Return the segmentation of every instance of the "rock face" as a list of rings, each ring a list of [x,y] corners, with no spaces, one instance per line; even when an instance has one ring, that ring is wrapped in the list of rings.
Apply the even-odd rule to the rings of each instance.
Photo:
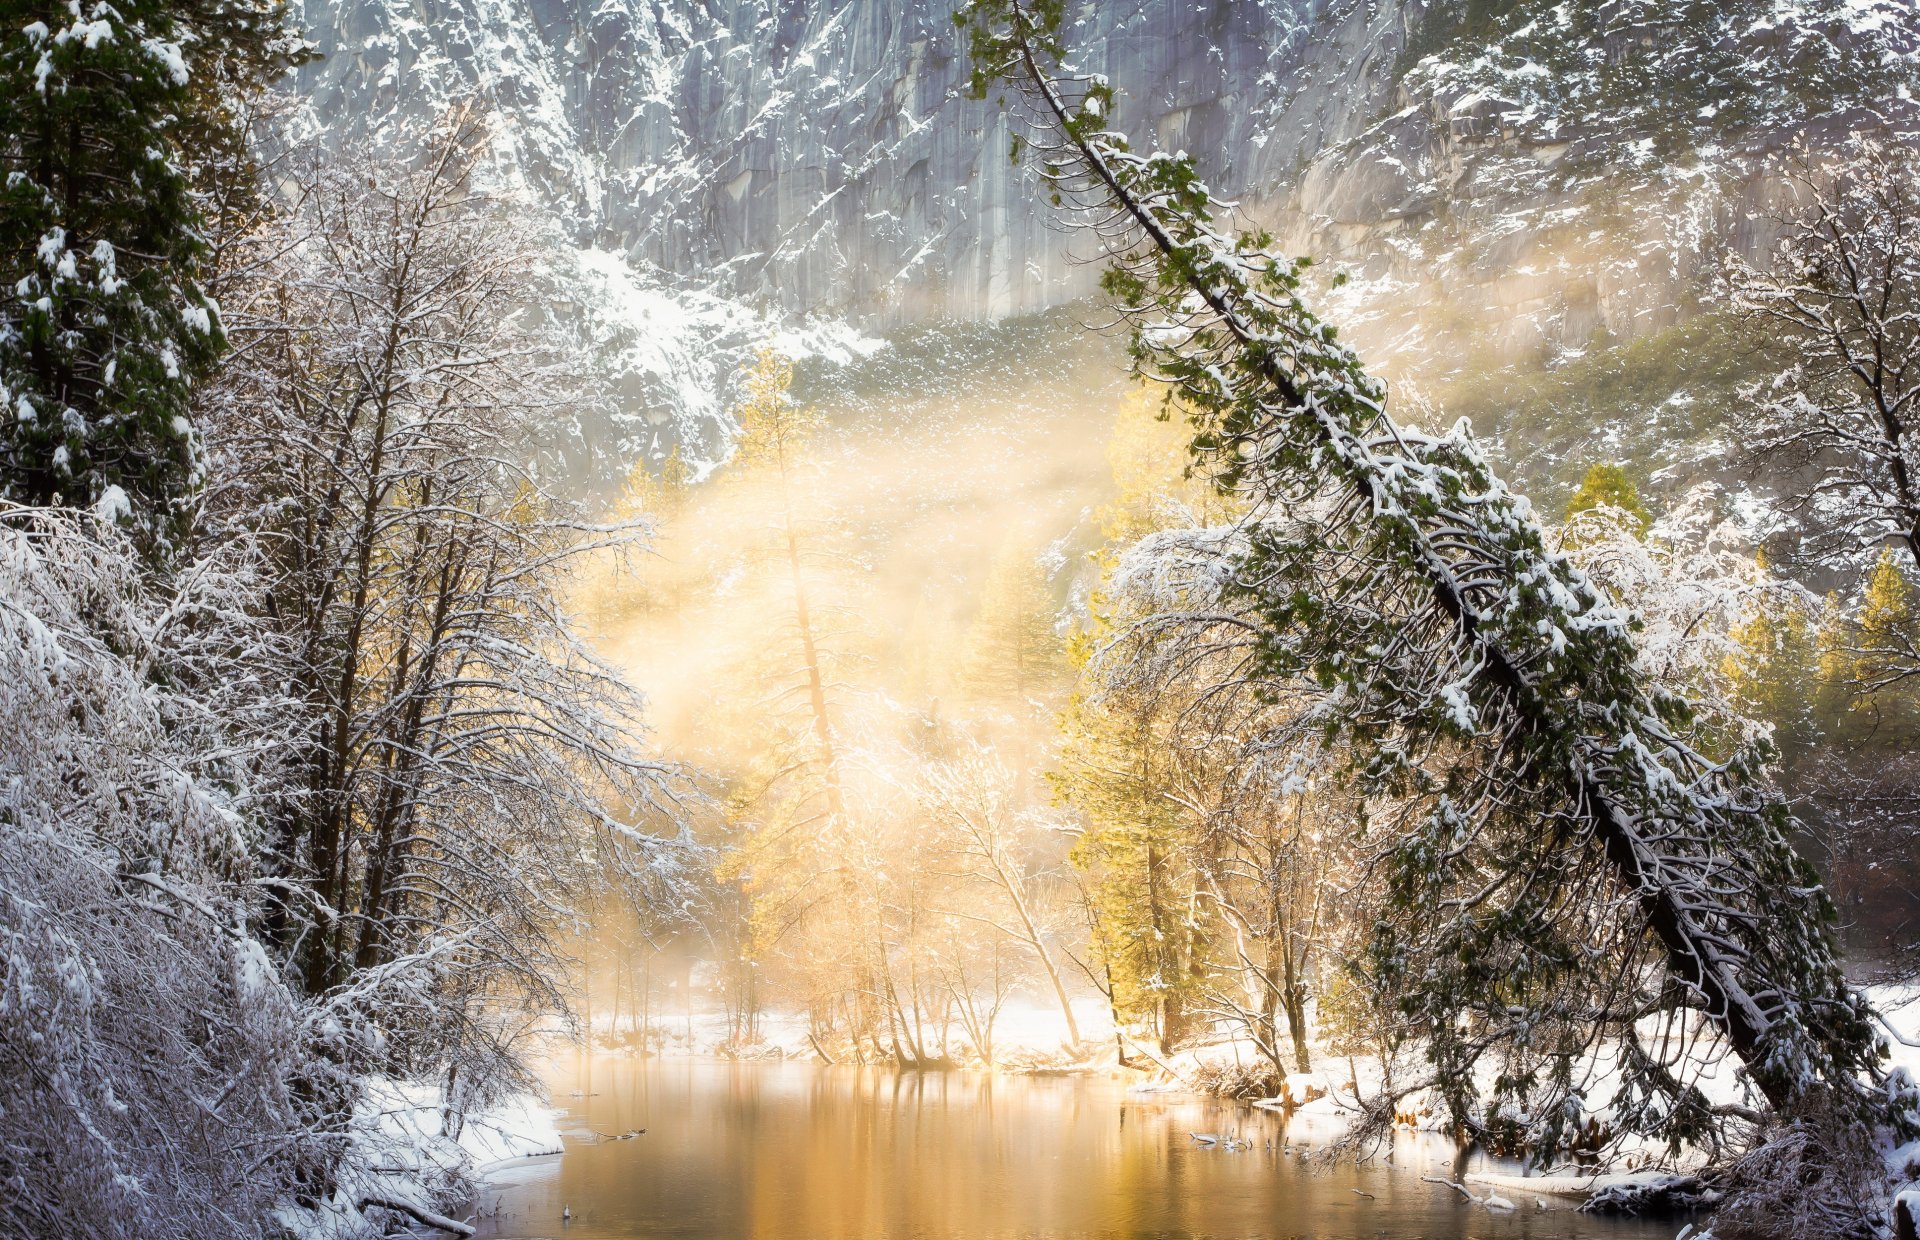
[[[1793,196],[1791,171],[1803,150],[1817,160],[1857,134],[1911,142],[1920,127],[1913,101],[1920,10],[1905,0],[1812,0],[1770,5],[1740,0],[1575,0],[1549,5],[1518,0],[1491,34],[1445,36],[1456,6],[1417,30],[1385,115],[1356,138],[1321,150],[1276,211],[1286,243],[1354,267],[1373,293],[1391,289],[1393,304],[1372,307],[1394,325],[1374,337],[1396,340],[1406,362],[1427,366],[1455,343],[1435,341],[1431,319],[1452,319],[1483,356],[1504,362],[1659,332],[1696,309],[1707,269],[1722,250],[1764,262]],[[1408,348],[1415,314],[1425,316],[1429,349]]]
[[[935,316],[998,317],[1051,305],[1091,288],[1091,273],[1073,257],[1037,207],[1027,175],[1010,162],[1007,123],[995,106],[959,96],[967,65],[947,0],[309,0],[307,19],[325,58],[304,71],[300,85],[329,131],[415,127],[457,98],[480,97],[491,107],[502,170],[561,211],[576,241],[622,252],[639,264],[786,312],[827,312],[881,327]],[[1071,38],[1083,67],[1106,73],[1122,90],[1116,124],[1145,138],[1204,154],[1209,177],[1229,192],[1259,200],[1277,195],[1320,150],[1358,136],[1394,96],[1394,66],[1418,0],[1128,0],[1085,4]]]
[[[1079,68],[1105,73],[1120,93],[1114,123],[1142,144],[1194,152],[1207,179],[1295,252],[1328,258],[1358,277],[1329,299],[1334,318],[1387,374],[1441,383],[1466,371],[1574,357],[1592,344],[1657,333],[1697,308],[1701,269],[1719,246],[1754,257],[1769,248],[1788,148],[1804,138],[1817,150],[1864,129],[1912,139],[1920,6],[1905,0],[1075,0],[1067,40]],[[717,445],[726,437],[729,376],[750,345],[810,315],[877,333],[941,317],[988,321],[1056,305],[1093,290],[1095,268],[1054,229],[1027,172],[1009,161],[1009,123],[996,106],[960,95],[967,68],[951,0],[306,0],[308,24],[324,55],[298,81],[322,133],[402,145],[460,100],[487,107],[498,181],[517,188],[582,251],[582,296],[619,378],[626,423],[617,451],[658,456],[670,443]]]

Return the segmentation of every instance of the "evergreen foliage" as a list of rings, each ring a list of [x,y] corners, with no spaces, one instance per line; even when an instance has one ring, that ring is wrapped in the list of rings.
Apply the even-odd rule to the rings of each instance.
[[[1588,160],[1616,157],[1631,168],[1634,156],[1620,147],[1644,139],[1663,155],[1769,125],[1783,125],[1831,109],[1836,101],[1888,97],[1907,73],[1894,58],[1883,58],[1869,41],[1848,37],[1845,0],[1806,0],[1788,9],[1759,0],[1442,0],[1424,7],[1401,55],[1402,76],[1443,78],[1515,103],[1534,120],[1594,125],[1616,142],[1590,152]]]
[[[978,611],[966,637],[962,654],[961,679],[963,687],[983,700],[1020,704],[1057,686],[1066,667],[1063,643],[1055,628],[1056,607],[1052,588],[1034,546],[1017,534],[1009,538],[992,560],[981,588]]]
[[[1582,513],[1604,508],[1616,509],[1627,517],[1636,534],[1644,534],[1652,519],[1639,498],[1638,488],[1620,465],[1602,462],[1589,467],[1579,487],[1568,504],[1566,515],[1570,520]]]
[[[185,5],[149,0],[16,6],[0,42],[0,131],[6,177],[0,192],[0,281],[7,290],[0,327],[0,497],[28,505],[100,506],[107,516],[129,520],[149,549],[163,550],[175,542],[203,468],[189,395],[226,345],[217,308],[202,291],[209,255],[192,170],[244,156],[230,97],[276,75],[304,51],[286,30],[287,9],[269,0],[211,0]]]
[[[1190,842],[1177,800],[1164,794],[1170,780],[1165,732],[1167,721],[1147,698],[1116,695],[1099,703],[1078,697],[1062,718],[1063,759],[1053,778],[1057,794],[1081,814],[1086,824],[1070,859],[1085,875],[1084,892],[1091,950],[1102,967],[1111,1007],[1117,1019],[1144,1021],[1156,1034],[1162,1051],[1171,1051],[1190,1030],[1199,987],[1198,961],[1204,930],[1196,907],[1197,885]]]
[[[812,774],[802,798],[822,795],[829,819],[843,818],[845,811],[839,756],[831,713],[825,661],[806,569],[808,549],[802,536],[804,471],[811,442],[825,423],[818,411],[795,402],[789,394],[793,378],[792,361],[768,346],[745,373],[745,395],[735,415],[740,428],[734,460],[742,469],[762,471],[773,484],[777,502],[775,530],[792,589],[791,629],[800,658],[812,755],[802,762]]]
[[[1056,8],[976,0],[957,19],[969,29],[977,96],[1004,80],[1023,94],[1036,121],[1029,146],[1055,201],[1117,257],[1104,286],[1134,323],[1133,354],[1140,372],[1166,382],[1192,424],[1195,461],[1252,505],[1232,586],[1258,624],[1257,673],[1277,688],[1308,681],[1339,702],[1325,723],[1357,756],[1347,774],[1373,808],[1366,828],[1386,903],[1362,967],[1426,1039],[1432,1075],[1457,1121],[1548,1152],[1564,1147],[1580,1120],[1581,1064],[1605,1031],[1623,1037],[1621,1124],[1673,1144],[1714,1141],[1718,1120],[1665,1039],[1645,1040],[1640,1022],[1658,1013],[1702,1009],[1768,1106],[1790,1115],[1880,1116],[1871,1012],[1842,976],[1832,935],[1833,906],[1788,842],[1789,818],[1760,781],[1755,753],[1710,761],[1694,738],[1694,706],[1642,673],[1632,618],[1547,541],[1526,500],[1506,489],[1464,426],[1436,435],[1398,427],[1385,411],[1386,390],[1301,302],[1302,264],[1272,256],[1265,235],[1225,236],[1214,224],[1223,210],[1186,157],[1136,153],[1105,125],[1115,94],[1106,80],[1062,70]],[[1480,1066],[1496,1068],[1493,1098],[1476,1100],[1471,1082]]]

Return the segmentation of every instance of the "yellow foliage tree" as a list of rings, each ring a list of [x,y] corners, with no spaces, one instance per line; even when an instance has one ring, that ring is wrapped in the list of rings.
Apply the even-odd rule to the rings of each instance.
[[[1020,703],[1058,687],[1067,669],[1065,647],[1055,627],[1056,607],[1054,593],[1030,539],[1018,534],[1006,540],[992,561],[980,593],[980,605],[967,634],[962,654],[961,681],[970,694],[983,701]]]
[[[1815,739],[1817,724],[1815,713],[1820,653],[1813,619],[1801,599],[1777,590],[1760,590],[1748,615],[1729,632],[1733,646],[1724,663],[1735,703],[1742,713],[1772,725],[1775,744],[1784,761],[1793,763]],[[1764,551],[1757,556],[1757,569],[1764,581],[1771,573]]]
[[[1142,385],[1134,389],[1117,410],[1108,443],[1107,458],[1114,487],[1114,497],[1096,514],[1101,534],[1110,545],[1125,545],[1154,530],[1166,528],[1175,513],[1184,514],[1180,524],[1208,525],[1230,514],[1230,502],[1205,479],[1190,475],[1187,430],[1182,419],[1169,416],[1162,396]]]
[[[1627,527],[1637,536],[1643,536],[1653,521],[1641,499],[1636,485],[1621,465],[1599,461],[1588,468],[1579,487],[1569,502],[1565,517],[1569,522],[1581,514],[1598,509],[1614,509],[1627,515]]]
[[[1891,738],[1909,739],[1920,722],[1920,606],[1916,606],[1916,590],[1889,547],[1883,549],[1868,579],[1862,603],[1853,672],[1856,689]]]

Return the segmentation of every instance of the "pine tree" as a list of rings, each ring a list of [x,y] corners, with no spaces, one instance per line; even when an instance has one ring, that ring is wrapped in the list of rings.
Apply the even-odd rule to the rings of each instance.
[[[202,470],[190,399],[195,381],[205,376],[225,344],[217,308],[201,290],[209,258],[193,170],[211,168],[221,140],[232,150],[245,140],[225,106],[237,76],[271,77],[302,55],[303,45],[287,36],[285,6],[266,3],[170,3],[160,0],[37,5],[16,7],[0,48],[0,132],[6,135],[0,210],[0,395],[0,498],[30,505],[92,506],[131,522],[148,548],[161,552],[174,539]]]
[[[1805,602],[1772,589],[1759,592],[1747,617],[1730,631],[1733,649],[1727,656],[1725,671],[1730,680],[1736,705],[1745,713],[1772,726],[1774,742],[1784,761],[1790,764],[1817,741],[1816,705],[1819,655],[1815,627]],[[1764,579],[1771,571],[1764,552],[1757,556],[1757,569]]]
[[[985,700],[1021,703],[1059,683],[1065,664],[1063,643],[1055,630],[1055,600],[1045,572],[1029,541],[1019,535],[1008,539],[993,559],[980,591],[978,611],[966,639],[962,660],[962,683],[969,692]]]
[[[1349,778],[1376,809],[1366,824],[1387,901],[1368,954],[1406,1019],[1426,1031],[1429,1078],[1442,1092],[1463,1126],[1500,1111],[1528,1117],[1522,1139],[1548,1154],[1564,1145],[1579,1114],[1574,1068],[1610,1030],[1622,1030],[1620,1125],[1678,1143],[1711,1139],[1717,1120],[1704,1095],[1637,1040],[1633,1023],[1657,1011],[1702,1010],[1769,1106],[1788,1116],[1883,1117],[1872,1015],[1839,968],[1831,902],[1788,840],[1789,818],[1761,781],[1755,753],[1715,762],[1693,740],[1694,707],[1640,671],[1632,619],[1549,543],[1529,504],[1506,488],[1464,426],[1435,435],[1398,426],[1385,411],[1386,389],[1303,303],[1304,264],[1274,256],[1268,235],[1228,235],[1215,224],[1228,213],[1186,157],[1138,154],[1106,125],[1117,94],[1105,79],[1063,70],[1063,3],[974,0],[955,19],[969,30],[975,97],[1011,83],[1033,118],[1027,145],[1053,198],[1115,258],[1102,283],[1132,321],[1136,368],[1166,383],[1189,419],[1195,462],[1252,505],[1232,583],[1258,636],[1249,672],[1276,687],[1316,683],[1341,703],[1325,724],[1358,758]],[[1503,1059],[1492,1099],[1475,1098],[1474,1072],[1490,1054]]]
[[[1630,525],[1636,534],[1644,534],[1651,523],[1651,518],[1641,501],[1637,487],[1621,465],[1601,462],[1591,465],[1567,507],[1566,518],[1570,521],[1582,513],[1604,508],[1615,509],[1628,515]]]
[[[1172,1050],[1189,1029],[1188,1013],[1197,996],[1199,979],[1193,967],[1201,929],[1196,923],[1194,875],[1177,805],[1164,795],[1166,746],[1150,703],[1138,701],[1092,702],[1080,696],[1062,716],[1062,756],[1052,778],[1057,796],[1080,812],[1087,825],[1070,858],[1084,874],[1092,951],[1110,986],[1109,997],[1116,1019],[1149,1022],[1163,1051]]]
[[[764,470],[773,480],[778,498],[778,530],[790,575],[793,603],[793,629],[800,648],[809,716],[816,751],[815,760],[830,820],[844,819],[845,809],[838,746],[830,713],[822,653],[804,567],[797,491],[808,448],[825,421],[814,409],[795,403],[790,394],[793,375],[792,362],[770,347],[761,349],[753,366],[745,372],[746,395],[737,411],[739,429],[735,461],[744,468]]]
[[[626,481],[615,507],[617,514],[626,519],[649,517],[663,519],[676,513],[686,501],[693,482],[693,470],[685,461],[677,444],[656,470],[644,460],[637,461],[629,470]]]

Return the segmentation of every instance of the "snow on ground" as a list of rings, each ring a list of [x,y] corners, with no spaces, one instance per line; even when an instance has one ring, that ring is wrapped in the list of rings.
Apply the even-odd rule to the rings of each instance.
[[[561,1152],[562,1145],[553,1109],[536,1098],[524,1096],[467,1117],[453,1145],[470,1169],[478,1170],[497,1162]],[[443,1127],[443,1096],[437,1088],[377,1079],[371,1086],[360,1113],[379,1130],[382,1137],[406,1148],[430,1151],[444,1150],[448,1143]]]
[[[560,1153],[563,1147],[555,1110],[536,1098],[522,1097],[470,1115],[456,1136],[446,1133],[442,1091],[435,1087],[378,1078],[369,1082],[354,1117],[349,1155],[335,1196],[314,1209],[285,1208],[280,1220],[300,1240],[357,1240],[386,1234],[383,1224],[397,1215],[382,1208],[362,1211],[359,1204],[371,1198],[410,1205],[430,1214],[451,1209],[456,1222],[461,1212],[452,1205],[469,1200],[476,1176],[517,1159]]]
[[[804,1012],[767,1010],[757,1016],[753,1039],[744,1043],[735,1041],[727,1012],[708,1007],[692,1013],[657,1011],[650,1022],[649,1049],[657,1053],[725,1056],[735,1058],[817,1058],[809,1039],[808,1020]],[[995,1061],[1059,1053],[1065,1040],[1065,1024],[1058,1006],[1015,999],[1005,1006],[994,1028]],[[606,1012],[598,1012],[593,1021],[595,1046],[602,1052],[634,1052],[640,1048],[636,1019],[626,1013],[617,1018]],[[1114,1026],[1104,1003],[1083,999],[1074,1003],[1074,1015],[1084,1043],[1113,1044]],[[956,1060],[966,1058],[971,1048],[960,1025],[950,1025],[945,1048]],[[940,1050],[939,1036],[928,1033],[929,1049]]]
[[[588,319],[605,351],[605,363],[624,392],[674,421],[688,442],[711,449],[724,447],[712,434],[731,435],[731,407],[739,369],[764,345],[794,361],[817,359],[839,366],[880,351],[886,342],[863,334],[842,320],[821,317],[800,323],[767,314],[741,302],[697,290],[671,287],[610,249],[586,248],[575,251],[576,283]]]
[[[1867,994],[1888,1025],[1892,1073],[1890,1081],[1895,1087],[1913,1091],[1920,1080],[1920,984],[1868,988]],[[1896,1200],[1905,1201],[1915,1222],[1920,1223],[1920,1139],[1889,1149],[1887,1153],[1889,1180],[1896,1190]]]

